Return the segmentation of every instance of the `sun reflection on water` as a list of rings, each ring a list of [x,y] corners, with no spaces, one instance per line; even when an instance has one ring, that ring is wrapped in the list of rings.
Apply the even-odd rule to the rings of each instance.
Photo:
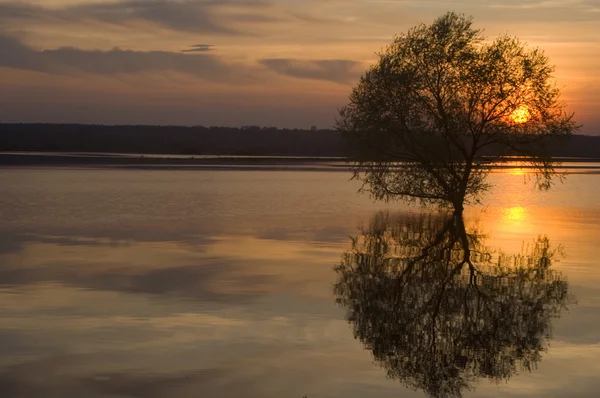
[[[533,234],[531,222],[530,212],[525,206],[518,206],[509,207],[502,209],[499,215],[500,217],[498,224],[496,226],[496,230],[500,235],[505,234],[513,235]]]
[[[517,222],[524,222],[527,218],[527,209],[521,206],[517,206],[504,209],[502,216],[502,219],[506,221]]]
[[[526,170],[520,167],[516,168],[516,167],[514,168],[509,168],[507,172],[510,175],[518,176],[522,176],[525,175],[526,171]]]

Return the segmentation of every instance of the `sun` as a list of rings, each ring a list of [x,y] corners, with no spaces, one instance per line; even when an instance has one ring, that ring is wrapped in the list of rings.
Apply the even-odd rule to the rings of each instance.
[[[510,116],[515,123],[520,124],[527,122],[530,118],[531,117],[528,106],[523,105],[518,108],[512,112]]]

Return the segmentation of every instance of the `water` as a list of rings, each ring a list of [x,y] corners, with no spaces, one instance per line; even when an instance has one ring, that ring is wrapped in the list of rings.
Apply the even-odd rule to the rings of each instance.
[[[386,378],[386,370],[363,340],[354,337],[347,307],[336,303],[334,288],[339,276],[335,270],[352,241],[380,210],[407,215],[404,205],[372,203],[368,197],[356,193],[357,183],[348,181],[348,173],[320,171],[257,171],[69,169],[0,169],[0,392],[2,397],[374,397],[425,397],[423,390],[406,388],[400,379]],[[537,192],[518,170],[489,175],[496,188],[484,197],[484,204],[467,210],[467,224],[486,234],[485,245],[495,252],[517,253],[543,235],[563,254],[552,260],[552,267],[568,285],[568,307],[551,319],[551,338],[546,343],[531,371],[517,367],[509,379],[472,378],[462,395],[476,397],[596,397],[600,387],[600,283],[598,240],[600,236],[600,176],[592,173],[574,173],[548,193]]]

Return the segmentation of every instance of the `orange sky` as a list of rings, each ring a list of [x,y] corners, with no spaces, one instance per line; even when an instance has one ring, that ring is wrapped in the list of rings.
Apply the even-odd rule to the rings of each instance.
[[[596,0],[569,0],[557,1],[525,0],[403,1],[381,0],[55,0],[0,0],[0,122],[58,122],[205,125],[256,125],[286,127],[331,127],[339,107],[345,104],[350,88],[375,58],[374,54],[391,41],[394,36],[421,22],[428,23],[449,10],[474,15],[475,27],[484,29],[488,37],[509,33],[544,49],[556,67],[556,78],[566,100],[586,134],[600,134],[600,116],[597,112],[600,102],[600,38],[600,3]]]

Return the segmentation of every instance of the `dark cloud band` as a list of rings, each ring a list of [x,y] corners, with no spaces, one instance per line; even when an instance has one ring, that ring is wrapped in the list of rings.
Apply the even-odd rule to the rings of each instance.
[[[219,58],[213,55],[204,53],[184,54],[178,52],[156,51],[138,51],[115,49],[105,51],[97,50],[86,50],[69,47],[47,50],[35,50],[13,37],[0,35],[0,67],[28,70],[52,74],[68,75],[76,73],[105,75],[128,74],[168,70],[180,72],[200,78],[212,80],[238,81],[248,74],[248,70],[243,66],[237,68],[224,62]],[[200,53],[202,47],[195,47]]]
[[[58,75],[89,74],[104,75],[133,74],[147,72],[175,71],[205,80],[236,83],[258,79],[263,74],[265,68],[283,75],[297,78],[323,80],[340,83],[348,83],[356,79],[360,72],[359,62],[350,60],[306,60],[284,59],[263,59],[259,61],[260,65],[230,64],[210,52],[213,46],[206,44],[198,44],[180,52],[158,51],[135,51],[116,48],[109,50],[87,50],[71,47],[43,50],[33,49],[15,37],[0,34],[0,67],[27,70]]]

